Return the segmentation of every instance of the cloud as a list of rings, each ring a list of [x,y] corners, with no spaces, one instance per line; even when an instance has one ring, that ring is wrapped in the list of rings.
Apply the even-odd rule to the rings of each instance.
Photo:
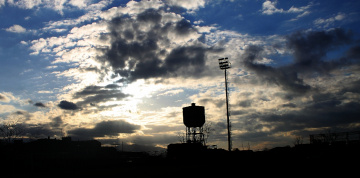
[[[8,1],[8,3],[12,6],[14,6],[25,9],[31,9],[35,7],[35,6],[39,6],[42,2],[42,0],[35,0],[31,1],[25,0],[19,0],[17,1]]]
[[[309,12],[308,10],[313,4],[310,3],[309,5],[300,7],[296,7],[292,6],[290,9],[286,10],[282,9],[283,8],[278,8],[276,7],[277,3],[277,1],[273,1],[267,0],[262,4],[262,11],[261,9],[262,14],[268,15],[272,15],[276,13],[292,13],[299,14],[296,18],[292,19],[292,21],[307,15],[310,14],[310,10]]]
[[[43,94],[49,94],[53,93],[53,91],[41,90],[39,91],[38,92],[38,93]]]
[[[22,33],[26,32],[26,28],[23,27],[19,25],[16,24],[6,29],[5,30],[9,32],[16,33]]]
[[[46,124],[26,124],[22,123],[24,124],[18,124],[17,123],[18,127],[22,128],[23,132],[22,136],[23,135],[32,138],[45,138],[49,136],[52,137],[61,135],[61,131],[60,131],[57,129],[52,128],[50,125]]]
[[[124,82],[132,82],[138,79],[149,79],[163,77],[200,77],[210,70],[198,70],[190,64],[196,62],[191,59],[184,62],[178,71],[169,69],[164,65],[166,56],[174,49],[180,46],[179,51],[196,51],[199,62],[197,66],[202,66],[206,58],[210,53],[214,53],[216,49],[211,48],[201,42],[198,39],[203,36],[202,32],[198,32],[198,27],[192,26],[190,22],[184,19],[181,15],[166,11],[163,9],[166,5],[161,1],[131,1],[124,7],[114,7],[106,11],[99,11],[95,14],[85,15],[75,19],[68,19],[61,21],[49,22],[48,29],[67,28],[70,26],[75,26],[68,35],[35,40],[31,41],[31,48],[34,52],[31,54],[36,55],[42,53],[55,55],[56,60],[52,63],[63,63],[58,65],[64,65],[68,64],[69,69],[65,71],[57,71],[56,77],[67,77],[79,81],[81,87],[96,83],[90,75],[100,80],[109,75],[120,75],[119,81]],[[77,24],[90,21],[96,21],[90,24],[77,26]],[[167,63],[176,67],[172,56]],[[114,22],[119,19],[123,20],[121,24]],[[189,65],[191,70],[186,70],[186,65]],[[145,72],[149,70],[149,75]],[[134,36],[133,40],[130,36]]]
[[[343,103],[342,101],[336,100],[329,100],[325,101],[323,100],[311,104],[300,110],[296,111],[292,111],[285,114],[264,113],[260,116],[261,120],[266,122],[270,125],[275,126],[273,132],[283,132],[297,130],[302,130],[312,128],[332,128],[337,130],[340,129],[356,129],[351,127],[351,125],[355,125],[359,123],[358,118],[360,114],[359,109],[360,103],[358,102]]]
[[[12,105],[0,105],[0,114],[2,114],[12,112],[16,110],[16,108]]]
[[[298,70],[302,70],[312,72],[316,72],[326,74],[333,69],[341,67],[345,65],[349,65],[346,59],[339,59],[331,61],[326,59],[326,54],[331,51],[339,47],[351,44],[353,36],[351,31],[346,31],[342,29],[334,29],[327,31],[319,31],[301,32],[297,32],[290,35],[287,38],[288,43],[287,44],[288,49],[293,51],[294,61],[295,62],[294,66]]]
[[[52,127],[58,128],[64,124],[63,120],[62,120],[61,116],[58,116],[51,119],[52,120],[49,125]]]
[[[76,110],[80,108],[75,104],[75,103],[64,100],[62,101],[58,104],[58,107],[62,108],[60,109],[69,110]]]
[[[264,47],[252,45],[247,47],[241,57],[243,63],[246,68],[256,73],[259,78],[270,83],[275,84],[287,91],[296,93],[303,94],[313,89],[315,89],[304,81],[304,76],[312,75],[315,73],[321,75],[328,75],[330,71],[354,64],[350,59],[345,56],[341,58],[330,60],[326,58],[326,54],[338,47],[348,45],[352,43],[352,32],[340,29],[335,29],[327,31],[319,31],[297,32],[290,35],[286,36],[286,44],[285,50],[291,54],[293,58],[293,63],[284,66],[276,67],[256,62],[258,60],[262,59],[266,54]],[[349,54],[352,54],[353,51],[351,47]]]
[[[34,104],[34,106],[41,107],[46,107],[43,103],[39,102],[38,102]]]
[[[72,97],[76,99],[80,98],[84,100],[77,102],[78,107],[79,106],[84,107],[89,104],[91,105],[95,105],[99,103],[105,102],[113,100],[121,100],[129,96],[129,95],[123,93],[119,90],[117,90],[114,86],[116,85],[108,85],[104,87],[102,86],[96,86],[93,85],[85,87],[82,91],[76,92]]]
[[[111,46],[102,50],[104,54],[97,59],[100,61],[105,62],[110,64],[114,72],[120,74],[120,76],[130,82],[140,79],[145,79],[161,77],[193,77],[200,76],[206,67],[205,62],[207,53],[215,53],[221,50],[208,47],[196,40],[201,36],[193,26],[186,20],[177,17],[168,22],[168,17],[174,15],[153,9],[149,9],[135,16],[137,18],[123,17],[124,16],[113,18],[109,23],[110,34],[105,37],[111,40]]]
[[[255,59],[262,58],[262,54],[264,50],[262,47],[256,46],[250,46],[246,48],[244,53],[241,58],[242,58],[244,66],[248,69],[255,72],[261,79],[272,84],[278,85],[287,91],[298,93],[304,93],[308,91],[311,87],[305,83],[304,83],[302,79],[297,76],[297,71],[290,70],[286,67],[277,68],[267,65],[263,64],[255,63]]]
[[[42,138],[50,136],[51,137],[58,137],[62,136],[63,132],[64,126],[68,125],[67,124],[63,122],[61,116],[50,118],[50,122],[48,122],[42,118],[41,122],[32,122],[38,118],[36,113],[30,113],[26,111],[24,111],[18,110],[18,111],[11,113],[5,121],[7,123],[12,124],[17,128],[21,130],[21,136],[24,136],[30,138]]]
[[[0,92],[0,101],[3,102],[9,102],[10,100],[5,94],[1,94]]]
[[[27,103],[28,100],[23,100],[18,97],[14,96],[13,93],[9,92],[4,92],[0,93],[0,102],[3,102],[7,103],[11,102],[20,104]]]
[[[59,14],[64,15],[64,9],[71,10],[72,10],[73,7],[77,7],[77,9],[88,10],[92,11],[99,10],[108,5],[111,1],[104,0],[93,3],[91,1],[87,0],[44,0],[18,0],[16,1],[10,0],[6,2],[11,6],[16,7],[23,9],[31,9],[38,8],[36,9],[43,8],[50,9],[58,12]],[[1,7],[1,2],[0,5]]]
[[[158,96],[168,95],[169,96],[175,95],[181,93],[185,91],[182,89],[173,89],[175,90],[171,90],[158,94]]]
[[[205,5],[205,0],[184,0],[180,1],[176,0],[165,0],[166,3],[171,6],[176,6],[184,8],[188,10],[196,10],[200,8],[200,7],[204,7]]]
[[[289,144],[294,137],[300,135],[307,138],[308,134],[325,132],[330,129],[335,132],[354,130],[358,130],[360,125],[358,119],[360,112],[356,109],[360,104],[360,93],[357,89],[359,85],[359,48],[357,40],[351,31],[342,29],[333,29],[320,31],[300,31],[284,36],[282,40],[275,42],[270,41],[266,44],[248,45],[241,54],[242,73],[238,73],[239,79],[235,78],[236,83],[241,80],[241,84],[236,84],[241,92],[231,91],[231,113],[232,127],[234,134],[234,140],[249,140],[252,146],[257,144],[266,142],[272,146]],[[264,58],[271,58],[272,62],[266,64],[258,63]],[[285,57],[290,62],[280,65],[276,63]],[[343,49],[341,53],[331,54],[339,49]]]
[[[277,3],[277,1],[271,2],[270,0],[266,0],[262,5],[262,13],[267,15],[271,15],[275,13],[281,13],[285,11],[283,9],[279,9],[275,7]]]
[[[84,119],[89,120],[96,118],[107,119],[110,112],[115,114],[111,117],[126,118],[133,118],[135,123],[141,123],[138,119],[140,112],[136,104],[141,102],[141,98],[162,85],[155,86],[144,79],[158,79],[175,77],[194,78],[205,76],[208,55],[219,52],[219,49],[213,48],[204,43],[204,34],[180,15],[164,9],[161,1],[131,1],[124,7],[114,7],[106,11],[99,12],[74,19],[69,19],[61,21],[54,21],[47,23],[48,30],[62,28],[71,29],[67,35],[55,37],[42,38],[29,42],[35,54],[53,55],[55,59],[51,64],[58,66],[56,77],[68,77],[69,81],[76,82],[62,88],[68,92],[59,98],[68,98],[54,105],[60,108],[54,110],[58,113],[45,115],[50,121],[45,128],[59,129],[56,127],[61,124],[72,123],[65,128],[69,131],[78,124],[80,128],[71,134],[87,139],[97,136],[102,137],[101,134],[92,134],[95,130],[83,127]],[[77,113],[72,115],[65,110],[79,110]],[[170,123],[165,112],[160,117]],[[145,113],[143,117],[150,120],[155,118],[149,118]],[[162,139],[152,138],[158,142]],[[161,5],[159,10],[156,5]],[[81,24],[90,22],[91,24]],[[202,41],[197,40],[202,37]],[[154,111],[154,115],[159,114]],[[90,136],[85,135],[90,132]]]
[[[239,106],[246,108],[251,106],[251,105],[253,101],[251,100],[244,100],[239,102]]]
[[[125,133],[128,134],[136,132],[134,131],[140,129],[140,126],[132,124],[122,120],[109,120],[107,121],[102,121],[98,123],[93,127],[95,128],[86,129],[88,128],[79,128],[71,130],[68,131],[68,134],[73,137],[83,139],[92,139],[95,137],[117,136],[121,133]]]
[[[81,9],[87,7],[89,4],[90,6],[91,0],[70,0],[69,3],[70,4],[77,7]]]
[[[339,13],[333,16],[326,19],[322,18],[319,18],[313,21],[314,24],[318,27],[327,28],[335,24],[335,22],[339,21],[343,21],[346,17],[346,14],[341,12],[339,12]]]
[[[298,106],[296,104],[292,103],[285,103],[287,104],[283,104],[282,107],[296,108]]]
[[[232,126],[234,132],[241,131],[242,133],[238,134],[234,134],[234,140],[250,141],[252,146],[255,146],[260,143],[268,142],[273,147],[277,145],[282,145],[291,143],[293,137],[298,136],[308,137],[309,134],[314,133],[321,133],[330,130],[337,132],[345,131],[358,130],[360,122],[357,118],[360,116],[360,113],[357,108],[360,104],[359,100],[353,100],[349,102],[344,97],[344,93],[340,92],[311,92],[310,97],[314,99],[311,101],[302,101],[307,97],[303,97],[296,99],[292,99],[292,102],[280,105],[271,109],[261,109],[260,111],[252,110],[252,108],[247,108],[247,111],[241,115],[232,115]],[[359,96],[359,92],[357,92],[357,96]]]
[[[109,84],[104,87],[107,89],[116,89],[120,88],[120,86],[116,84]]]
[[[21,123],[24,122],[31,120],[31,119],[33,116],[33,114],[27,111],[19,110],[17,111],[16,111],[10,114],[10,118],[14,121]]]
[[[0,0],[0,8],[3,6],[5,6],[5,0]]]
[[[360,58],[360,46],[358,45],[356,46],[354,46],[349,49],[346,54],[346,55],[348,58],[353,59],[359,60]]]

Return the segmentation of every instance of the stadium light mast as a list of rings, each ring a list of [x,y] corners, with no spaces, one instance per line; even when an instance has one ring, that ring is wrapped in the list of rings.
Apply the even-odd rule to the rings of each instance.
[[[228,151],[231,151],[232,147],[231,138],[231,133],[229,117],[229,113],[228,96],[228,88],[227,73],[227,69],[231,68],[231,63],[229,62],[227,57],[218,59],[219,61],[219,66],[221,70],[224,70],[225,76],[225,82],[226,100],[227,121],[228,139]]]

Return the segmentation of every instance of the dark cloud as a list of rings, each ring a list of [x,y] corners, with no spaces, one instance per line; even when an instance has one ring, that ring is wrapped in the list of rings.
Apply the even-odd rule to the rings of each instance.
[[[54,129],[48,124],[27,124],[24,122],[20,123],[18,123],[13,126],[20,131],[20,135],[18,136],[25,136],[32,139],[35,138],[45,138],[49,136],[52,137],[61,135],[61,132]]]
[[[296,108],[297,105],[293,103],[286,103],[288,104],[283,104],[282,107],[295,108]]]
[[[360,105],[360,101],[356,99],[349,102],[349,99],[344,97],[342,91],[332,93],[317,93],[312,95],[313,100],[311,102],[300,104],[289,103],[281,105],[284,109],[280,112],[274,109],[272,110],[264,110],[261,112],[256,111],[248,112],[248,114],[239,116],[234,116],[237,122],[234,122],[233,127],[248,131],[239,135],[239,139],[253,141],[253,142],[270,141],[276,141],[275,135],[283,135],[282,133],[300,134],[304,137],[308,137],[308,134],[320,133],[330,129],[333,131],[344,131],[359,130]],[[292,111],[286,108],[297,108]],[[309,132],[315,128],[317,130]]]
[[[352,40],[352,32],[339,29],[332,29],[334,30],[324,31],[297,32],[286,37],[287,40],[285,50],[292,54],[293,60],[292,64],[276,67],[256,62],[266,56],[264,48],[260,46],[256,46],[252,45],[247,47],[241,57],[243,63],[246,68],[256,73],[257,76],[262,80],[272,84],[276,84],[286,91],[298,94],[303,94],[316,89],[304,82],[304,79],[299,76],[310,76],[315,74],[320,75],[327,75],[332,71],[347,66],[358,64],[350,59],[357,59],[358,56],[357,47],[351,47],[345,56],[335,59],[328,59],[326,54],[340,47],[345,47],[352,44],[354,40]]]
[[[225,104],[225,100],[223,99],[206,98],[205,98],[203,98],[198,101],[200,105],[204,105],[205,106],[210,104],[214,104],[217,108],[220,108],[224,106]]]
[[[223,141],[227,139],[227,126],[225,121],[221,122],[215,122],[211,124],[211,125],[212,133],[211,131],[209,138],[209,142],[210,140],[213,141]]]
[[[6,97],[4,95],[0,94],[0,101],[5,101],[6,99]]]
[[[297,32],[286,37],[287,41],[287,48],[292,51],[293,56],[294,60],[293,68],[298,71],[315,72],[323,74],[326,74],[332,70],[343,66],[348,64],[346,59],[329,61],[327,58],[327,53],[342,46],[350,44],[354,41],[352,40],[353,36],[351,31],[346,31],[342,29],[332,29],[334,30],[323,31]]]
[[[355,46],[351,48],[347,51],[347,57],[351,59],[354,59],[359,60],[360,58],[360,46]]]
[[[71,110],[76,110],[80,108],[75,104],[75,103],[64,100],[62,101],[58,104],[58,107],[62,108],[60,109]]]
[[[43,103],[39,102],[38,102],[34,104],[34,106],[41,107],[46,107]]]
[[[17,111],[13,113],[16,115],[25,115],[30,114],[26,111]]]
[[[32,113],[30,113],[27,111],[21,110],[17,110],[19,111],[16,111],[10,114],[12,116],[18,119],[18,122],[23,122],[31,120],[32,116],[33,117]]]
[[[249,113],[249,110],[236,110],[232,109],[230,114],[233,116],[246,114]]]
[[[275,93],[273,97],[282,99],[286,102],[278,105],[277,109],[252,110],[251,106],[257,100],[238,100],[237,105],[243,107],[251,107],[245,111],[237,110],[232,114],[233,124],[233,129],[247,130],[242,134],[235,135],[235,139],[247,140],[256,144],[266,142],[280,145],[284,145],[284,141],[291,143],[291,137],[295,135],[300,135],[306,138],[310,134],[323,133],[330,129],[337,132],[346,131],[359,130],[360,104],[360,100],[358,99],[360,83],[356,76],[359,68],[359,46],[351,31],[347,31],[342,29],[333,29],[325,31],[303,31],[294,33],[285,37],[286,41],[283,45],[268,47],[251,45],[247,47],[241,57],[243,66],[255,75],[254,79],[259,80],[256,84],[265,82],[279,86],[283,91]],[[268,53],[272,47],[277,48],[281,48],[292,59],[291,63],[285,64],[281,66],[277,66],[270,64],[265,64],[260,62],[264,57],[269,58]],[[319,85],[316,83],[307,83],[307,81],[319,81]],[[276,62],[276,58],[270,57]],[[289,133],[291,136],[285,136]],[[327,80],[332,81],[327,83]],[[336,51],[335,55],[332,54]]]
[[[49,136],[52,137],[57,137],[61,136],[63,131],[63,127],[67,125],[66,123],[65,125],[61,117],[62,116],[60,116],[52,118],[49,119],[52,121],[39,124],[32,124],[27,122],[32,120],[32,115],[29,113],[25,111],[17,111],[12,114],[12,115],[17,117],[18,118],[16,123],[14,123],[14,126],[21,131],[19,136],[25,136],[32,139],[35,138],[45,138]],[[20,118],[23,117],[23,119]]]
[[[359,129],[359,127],[352,127],[359,123],[358,119],[360,115],[360,104],[356,102],[344,103],[340,103],[337,101],[329,101],[329,102],[318,104],[320,103],[316,103],[311,105],[299,111],[295,111],[280,115],[274,114],[262,115],[263,121],[268,122],[276,128],[272,132],[281,132],[297,130],[303,130],[307,128],[332,128],[333,130],[346,129]]]
[[[163,22],[162,12],[150,9],[139,14],[134,18],[124,16],[115,18],[110,21],[108,27],[110,32],[106,38],[111,40],[111,47],[102,50],[104,55],[97,58],[101,61],[110,64],[115,73],[119,74],[129,82],[139,79],[145,79],[161,77],[199,77],[205,69],[205,61],[207,52],[218,52],[222,49],[217,49],[206,47],[202,42],[193,42],[183,45],[177,47],[169,48],[172,43],[172,39],[179,39],[188,37],[194,34],[198,34],[197,30],[185,19],[180,20],[176,22]]]
[[[149,125],[151,124],[145,126],[148,128],[152,128],[148,130],[143,130],[144,133],[147,134],[161,133],[162,132],[164,133],[173,131],[173,132],[185,129],[183,125],[172,126],[166,125]]]
[[[83,107],[89,104],[93,106],[95,106],[97,102],[98,103],[104,102],[112,100],[120,100],[128,96],[128,95],[121,92],[120,90],[116,90],[116,88],[120,86],[116,85],[108,85],[104,87],[102,86],[98,86],[90,85],[92,86],[88,86],[81,91],[77,92],[72,96],[76,99],[80,98],[84,99],[76,104],[82,107]]]
[[[143,22],[150,22],[154,24],[156,24],[160,23],[161,19],[162,19],[162,15],[157,12],[157,11],[153,9],[149,9],[147,10],[142,13],[138,14],[137,19],[138,21]]]
[[[241,58],[242,58],[244,66],[249,69],[253,71],[263,80],[270,83],[278,85],[285,90],[290,91],[297,93],[304,93],[310,90],[310,86],[304,83],[302,79],[298,78],[298,73],[294,70],[289,70],[289,67],[281,67],[277,68],[263,64],[257,63],[255,60],[262,59],[264,51],[263,47],[257,46],[248,46],[245,51]]]
[[[165,66],[168,73],[175,75],[179,74],[183,76],[191,75],[191,76],[195,77],[198,75],[200,75],[205,68],[205,55],[208,50],[211,50],[205,48],[201,46],[191,46],[187,47],[179,47],[172,50],[165,60]]]
[[[116,89],[120,87],[119,85],[115,84],[108,84],[110,85],[106,85],[105,88],[108,89]]]
[[[182,35],[186,35],[190,33],[191,32],[195,31],[195,30],[192,26],[190,22],[185,19],[180,20],[182,21],[177,22],[175,26],[175,30],[178,34]]]
[[[246,107],[244,108],[249,107],[250,107],[252,103],[252,100],[244,100],[240,101],[238,105],[242,107]]]
[[[57,117],[50,119],[53,121],[50,122],[50,126],[53,127],[58,128],[64,124],[63,120],[62,120],[61,116],[57,116]]]
[[[346,86],[343,86],[343,87],[340,92],[341,93],[343,94],[347,92],[358,93],[360,93],[360,89],[359,91],[360,85],[360,79],[358,80],[353,81],[350,83],[346,83]]]
[[[248,141],[255,143],[260,143],[265,141],[280,145],[292,143],[291,136],[302,136],[305,138],[310,134],[324,133],[330,130],[337,132],[348,131],[355,131],[360,129],[359,125],[360,123],[360,101],[358,98],[359,90],[355,91],[354,88],[358,85],[358,81],[347,80],[343,80],[338,83],[331,83],[339,89],[335,90],[325,91],[318,90],[310,93],[305,96],[312,99],[307,100],[303,97],[300,97],[290,102],[284,104],[280,104],[277,109],[255,110],[247,109],[246,111],[239,114],[232,112],[233,129],[247,130],[242,134],[236,135],[235,138]],[[290,134],[290,137],[283,134],[285,133]],[[279,140],[279,136],[284,137]],[[288,141],[288,143],[284,143],[284,141]],[[304,99],[307,101],[302,101]]]
[[[55,135],[59,135],[62,133],[57,131],[56,131],[50,127],[46,125],[41,125],[42,124],[38,125],[23,125],[25,131],[24,134],[25,135],[31,138],[44,138],[49,137],[47,136],[54,137]]]
[[[73,137],[86,140],[88,139],[92,139],[95,137],[116,136],[121,133],[134,133],[136,129],[137,130],[141,128],[139,125],[135,125],[122,120],[113,120],[109,121],[103,121],[96,124],[94,128],[89,129],[85,128],[79,128],[71,130],[68,131],[68,134]]]

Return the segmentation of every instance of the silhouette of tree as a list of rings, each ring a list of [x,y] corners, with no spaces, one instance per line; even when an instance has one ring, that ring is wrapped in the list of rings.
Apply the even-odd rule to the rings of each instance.
[[[294,146],[298,145],[302,145],[303,143],[303,137],[301,136],[296,136],[294,139],[293,144],[294,142]]]
[[[242,145],[242,150],[251,150],[251,147],[249,142],[248,142],[246,147],[245,149],[243,142]]]
[[[186,143],[186,136],[185,132],[178,132],[177,135],[180,143]]]
[[[203,130],[204,136],[205,146],[208,141],[208,139],[213,131],[215,131],[215,129],[213,129],[212,124],[212,122],[206,122],[203,126]]]
[[[8,143],[11,143],[13,139],[15,139],[21,137],[24,131],[23,127],[19,124],[13,123],[5,123],[0,125],[0,134],[4,141]]]
[[[324,134],[324,138],[325,142],[331,145],[333,142],[337,141],[338,136],[339,135],[334,132],[330,132],[332,131],[330,129],[326,131],[328,132]]]

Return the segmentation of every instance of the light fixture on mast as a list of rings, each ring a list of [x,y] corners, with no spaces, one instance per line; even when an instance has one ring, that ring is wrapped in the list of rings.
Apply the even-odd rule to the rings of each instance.
[[[227,57],[223,58],[218,59],[219,63],[219,66],[221,70],[224,70],[225,76],[225,85],[226,95],[226,99],[227,121],[228,139],[228,151],[231,151],[232,147],[231,138],[231,133],[230,126],[229,113],[228,96],[228,88],[227,83],[228,85],[227,78],[227,74],[226,70],[230,68],[231,68],[231,63],[229,62]]]

